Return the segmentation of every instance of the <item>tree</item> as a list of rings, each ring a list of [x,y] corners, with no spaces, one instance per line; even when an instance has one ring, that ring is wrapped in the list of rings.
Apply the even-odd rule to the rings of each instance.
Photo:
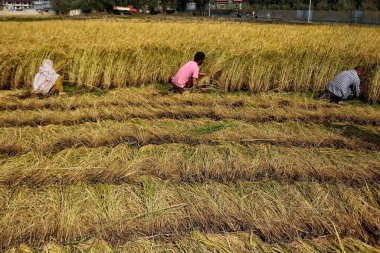
[[[351,0],[339,0],[336,6],[336,9],[339,10],[351,10],[355,9],[354,2]]]
[[[72,1],[68,0],[51,0],[51,4],[52,8],[56,13],[61,15],[69,12],[71,8],[70,3]]]
[[[380,9],[380,2],[379,0],[376,4],[376,2],[372,0],[361,0],[361,1],[360,5],[361,9],[370,10],[376,10]]]
[[[185,11],[187,3],[191,1],[189,0],[51,0],[51,4],[54,11],[58,14],[65,14],[74,9],[80,9],[85,13],[89,13],[93,11],[102,12],[104,11],[111,12],[115,5],[125,6],[132,5],[137,8],[148,6],[152,12],[156,10],[159,5],[165,10],[168,7],[173,7],[178,11]],[[318,10],[355,10],[359,9],[366,10],[375,10],[380,9],[380,0],[313,0],[313,9]],[[243,0],[256,9],[307,9],[309,4],[309,0]],[[201,14],[205,14],[206,6],[209,0],[191,0],[195,2]]]
[[[175,4],[175,9],[178,11],[185,11],[187,6],[188,1],[186,0],[177,0],[176,2],[175,0],[174,6]]]

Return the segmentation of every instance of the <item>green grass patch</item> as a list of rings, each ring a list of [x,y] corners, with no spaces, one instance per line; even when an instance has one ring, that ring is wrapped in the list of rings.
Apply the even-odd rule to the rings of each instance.
[[[80,87],[73,85],[68,84],[64,84],[64,91],[68,93],[66,94],[73,95],[79,95],[88,94],[92,94],[96,96],[103,96],[105,93],[105,91],[99,88],[95,87],[91,88],[92,89]]]
[[[63,19],[57,16],[48,16],[50,17],[42,16],[28,16],[30,15],[22,16],[15,16],[17,15],[12,16],[12,13],[9,13],[9,16],[6,16],[0,17],[0,22],[27,22],[46,21],[50,21],[52,20]]]
[[[159,83],[153,86],[156,88],[157,88],[158,91],[164,92],[168,92],[172,91],[172,85],[169,83]]]

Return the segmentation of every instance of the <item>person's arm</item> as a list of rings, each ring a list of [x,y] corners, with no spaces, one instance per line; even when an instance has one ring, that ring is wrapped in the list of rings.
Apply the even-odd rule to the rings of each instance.
[[[358,98],[360,94],[360,81],[356,82],[354,82],[353,87],[353,93],[355,98]]]
[[[192,83],[192,86],[195,87],[198,85],[198,80],[201,76],[202,72],[201,74],[198,66],[194,68],[191,79]]]
[[[198,85],[198,78],[196,78],[192,77],[191,81],[192,79],[192,86],[195,87]]]
[[[209,73],[204,72],[200,72],[199,75],[200,78],[205,77],[209,75]]]

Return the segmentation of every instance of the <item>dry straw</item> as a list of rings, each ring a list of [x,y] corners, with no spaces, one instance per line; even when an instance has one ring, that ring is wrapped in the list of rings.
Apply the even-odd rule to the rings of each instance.
[[[245,93],[233,94],[175,94],[149,87],[111,91],[100,97],[89,94],[64,98],[52,97],[43,100],[35,98],[19,99],[16,91],[1,91],[0,99],[0,252],[13,252],[287,252],[379,252],[379,238],[380,218],[379,205],[380,151],[379,112],[374,105],[349,105],[339,106],[311,99],[299,94],[264,93],[252,96]]]

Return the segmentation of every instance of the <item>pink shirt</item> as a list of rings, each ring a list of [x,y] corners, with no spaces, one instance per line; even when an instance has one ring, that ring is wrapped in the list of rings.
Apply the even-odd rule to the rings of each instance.
[[[173,84],[180,88],[184,88],[186,84],[190,79],[191,78],[199,78],[199,68],[198,64],[194,61],[190,61],[183,66],[182,66],[175,76],[172,79]]]

